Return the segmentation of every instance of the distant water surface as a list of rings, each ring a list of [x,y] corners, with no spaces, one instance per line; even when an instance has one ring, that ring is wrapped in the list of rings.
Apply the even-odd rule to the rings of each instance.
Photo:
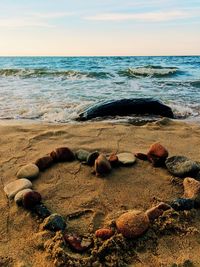
[[[77,116],[78,112],[88,105],[111,99],[150,97],[163,101],[167,105],[171,106],[176,116],[180,118],[192,119],[200,121],[200,56],[167,56],[163,57],[0,57],[0,119],[29,119],[50,122],[66,122],[73,121]]]

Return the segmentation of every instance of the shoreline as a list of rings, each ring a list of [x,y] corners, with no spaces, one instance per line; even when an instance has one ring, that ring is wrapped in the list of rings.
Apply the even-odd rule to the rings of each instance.
[[[22,208],[17,207],[13,200],[9,201],[3,191],[3,185],[15,180],[16,174],[20,167],[28,163],[33,162],[38,158],[49,153],[57,147],[66,146],[75,151],[81,148],[91,151],[97,150],[103,153],[121,152],[125,151],[146,153],[150,145],[155,142],[159,142],[167,148],[171,155],[183,155],[200,162],[200,125],[187,123],[168,119],[163,119],[156,122],[152,122],[142,126],[136,126],[127,123],[103,122],[88,122],[73,124],[59,124],[9,122],[0,122],[0,174],[2,183],[1,187],[2,193],[0,197],[0,213],[1,217],[0,230],[1,235],[0,250],[0,262],[10,260],[9,266],[20,266],[19,262],[23,262],[33,267],[39,266],[44,267],[54,267],[53,260],[49,257],[47,252],[38,248],[39,225],[38,220]],[[108,220],[120,212],[135,208],[145,210],[149,208],[157,201],[169,201],[182,195],[182,187],[177,183],[173,183],[172,177],[165,169],[152,167],[149,163],[137,160],[136,165],[124,168],[114,169],[110,175],[104,178],[100,178],[91,174],[91,168],[76,161],[69,163],[56,165],[42,173],[33,183],[33,188],[42,194],[44,203],[50,210],[59,213],[65,218],[77,212],[83,212],[79,217],[67,221],[67,231],[85,235],[93,232],[106,224]],[[187,230],[185,234],[173,233],[169,232],[169,235],[156,236],[157,243],[155,252],[148,238],[145,242],[146,250],[137,252],[138,262],[133,256],[132,260],[135,266],[157,266],[161,265],[169,266],[175,263],[181,264],[188,259],[195,263],[199,264],[199,235],[194,233],[189,229],[200,229],[200,213],[197,209],[195,216],[188,213],[188,218],[185,226]],[[82,259],[87,255],[74,253],[68,250],[71,256]],[[189,239],[191,245],[186,245]],[[89,210],[85,215],[84,210]],[[177,258],[177,246],[179,255]],[[181,222],[184,226],[186,222]]]

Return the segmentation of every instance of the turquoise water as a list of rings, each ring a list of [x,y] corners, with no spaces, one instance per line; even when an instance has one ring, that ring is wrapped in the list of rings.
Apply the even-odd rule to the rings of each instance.
[[[177,117],[191,119],[200,119],[200,56],[186,56],[178,57],[174,56],[170,57],[164,57],[0,57],[0,119],[28,119],[52,122],[65,122],[72,121],[83,108],[96,102],[112,99],[128,98],[151,97],[162,101],[167,105],[171,106]]]

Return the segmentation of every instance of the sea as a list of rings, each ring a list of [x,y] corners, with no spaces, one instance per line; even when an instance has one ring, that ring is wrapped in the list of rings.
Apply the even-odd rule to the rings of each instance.
[[[136,56],[126,57],[116,56],[114,57],[0,57],[0,120],[30,120],[47,122],[52,123],[59,123],[74,122],[80,112],[92,105],[109,100],[128,98],[151,98],[156,99],[171,107],[177,119],[190,120],[200,122],[200,56]],[[123,118],[117,117],[111,119],[118,120]]]

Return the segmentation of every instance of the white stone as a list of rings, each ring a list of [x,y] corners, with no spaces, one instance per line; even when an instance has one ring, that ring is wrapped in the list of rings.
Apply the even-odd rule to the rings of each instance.
[[[18,179],[8,184],[4,187],[4,190],[6,194],[9,197],[7,198],[12,198],[20,191],[24,189],[31,188],[32,188],[32,184],[28,179],[22,178],[23,179]]]
[[[35,178],[39,175],[39,169],[35,164],[29,163],[31,164],[28,164],[24,166],[18,171],[17,176],[19,178],[26,178],[31,180]]]
[[[27,193],[32,191],[32,189],[28,188],[29,189],[24,189],[20,191],[16,194],[14,198],[15,202],[19,205],[22,203],[24,195]]]
[[[125,152],[117,154],[118,160],[118,161],[124,165],[130,165],[135,163],[136,159],[134,155],[132,153],[128,152]]]

